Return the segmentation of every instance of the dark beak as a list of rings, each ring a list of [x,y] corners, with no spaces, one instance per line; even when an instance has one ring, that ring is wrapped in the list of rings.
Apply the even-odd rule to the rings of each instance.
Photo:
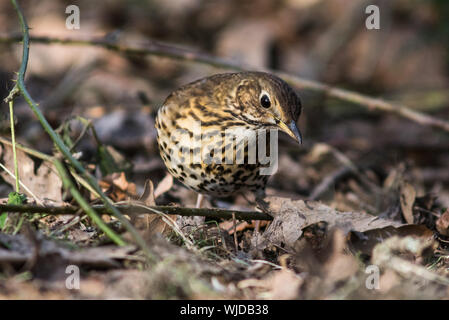
[[[281,130],[288,134],[288,135],[294,139],[300,144],[302,144],[302,138],[301,134],[296,125],[295,121],[292,120],[288,126],[285,122],[281,121],[279,122],[278,126],[279,126]]]
[[[297,127],[296,122],[292,120],[288,126],[291,131],[299,144],[302,144],[302,137],[301,133]]]

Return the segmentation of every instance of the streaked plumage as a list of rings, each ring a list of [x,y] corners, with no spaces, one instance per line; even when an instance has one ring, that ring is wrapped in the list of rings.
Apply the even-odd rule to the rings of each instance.
[[[235,154],[231,165],[225,163],[226,148],[231,148],[224,138],[226,129],[236,130],[239,140],[250,133],[250,130],[279,128],[301,143],[300,134],[295,124],[301,113],[300,99],[287,83],[274,75],[258,72],[241,72],[235,73],[219,74],[193,82],[179,88],[169,95],[157,113],[156,124],[160,154],[170,173],[188,187],[200,193],[216,196],[227,196],[244,190],[263,191],[269,176],[260,174],[261,163],[248,164],[248,143],[237,143],[237,152],[244,152],[246,161],[242,164],[235,163]],[[221,149],[222,163],[212,163],[198,162],[195,154],[209,154],[213,157],[216,153],[210,152],[212,146]],[[190,157],[178,150],[173,153],[176,144],[191,147]],[[197,123],[201,123],[201,131],[210,133],[210,139],[199,134]]]

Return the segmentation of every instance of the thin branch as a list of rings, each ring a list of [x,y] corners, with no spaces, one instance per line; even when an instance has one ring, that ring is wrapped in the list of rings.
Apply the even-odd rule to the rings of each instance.
[[[41,36],[33,36],[30,40],[37,43],[50,44],[75,45],[96,46],[127,55],[150,55],[161,56],[177,60],[194,62],[225,69],[236,70],[238,71],[255,69],[251,66],[241,64],[175,45],[151,40],[139,45],[126,45],[107,38],[88,38],[76,37],[57,38]],[[381,99],[371,97],[351,91],[331,86],[315,81],[309,80],[283,72],[267,69],[262,70],[278,75],[295,87],[306,90],[316,91],[331,97],[357,104],[367,109],[387,112],[395,114],[423,125],[428,126],[449,132],[449,122],[431,116],[411,109],[404,105],[400,104],[391,103]],[[0,43],[13,43],[21,40],[19,36],[13,35],[0,35]]]
[[[151,206],[147,208],[138,203],[132,203],[128,205],[115,205],[115,208],[123,214],[131,215],[142,214],[155,214],[154,210],[162,212],[166,214],[186,216],[202,216],[213,219],[232,219],[234,213],[236,219],[249,221],[252,220],[272,220],[273,218],[265,213],[254,211],[240,211],[212,208],[191,208],[168,206]],[[17,212],[22,213],[26,212],[31,213],[45,213],[50,215],[71,214],[78,214],[80,209],[79,207],[73,206],[58,206],[50,207],[31,205],[12,205],[4,204],[0,206],[0,212]],[[92,207],[97,212],[101,214],[110,214],[107,208],[103,205],[93,205]]]
[[[42,204],[42,201],[35,195],[34,194],[22,181],[18,180],[14,174],[6,167],[1,163],[0,164],[0,168],[1,168],[9,175],[14,179],[17,181],[19,181],[19,183],[25,191],[29,193],[31,196],[37,203]]]

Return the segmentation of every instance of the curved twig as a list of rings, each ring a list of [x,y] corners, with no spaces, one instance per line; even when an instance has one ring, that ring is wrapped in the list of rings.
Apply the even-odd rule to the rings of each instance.
[[[151,55],[167,57],[178,60],[195,62],[224,69],[236,70],[237,71],[255,69],[253,67],[199,52],[193,51],[187,48],[153,40],[149,40],[142,44],[138,45],[131,45],[121,44],[114,40],[107,38],[91,38],[73,37],[57,38],[42,36],[33,36],[30,40],[37,43],[50,44],[77,45],[96,46],[124,54],[131,55]],[[382,99],[371,97],[351,91],[327,85],[317,81],[309,80],[287,73],[275,70],[265,69],[261,71],[265,71],[278,75],[295,87],[301,89],[315,91],[323,93],[327,96],[354,103],[370,110],[375,110],[393,113],[423,125],[443,130],[449,133],[449,122],[431,116],[411,109],[405,105],[392,103],[386,101]],[[0,38],[0,43],[11,43],[18,42],[22,39],[16,35],[2,35]]]

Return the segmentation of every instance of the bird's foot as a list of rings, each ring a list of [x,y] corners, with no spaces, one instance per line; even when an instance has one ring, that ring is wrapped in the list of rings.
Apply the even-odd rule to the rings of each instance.
[[[262,196],[256,195],[256,199],[255,200],[257,207],[258,208],[264,213],[271,216],[272,217],[274,217],[274,213],[270,210],[269,203],[264,200],[265,196],[264,194],[262,198]]]

